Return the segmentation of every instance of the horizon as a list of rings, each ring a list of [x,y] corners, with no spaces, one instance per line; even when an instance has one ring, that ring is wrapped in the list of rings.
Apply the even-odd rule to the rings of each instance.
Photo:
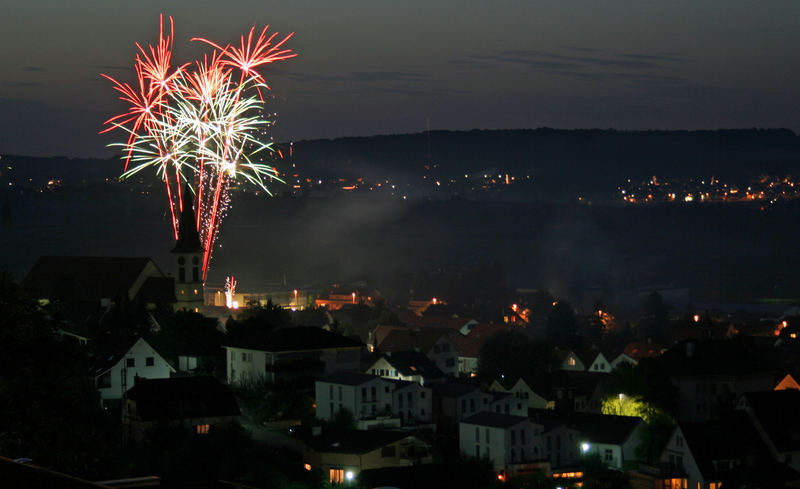
[[[777,132],[786,131],[797,137],[800,133],[788,127],[731,127],[684,129],[662,129],[656,128],[628,129],[589,127],[562,128],[547,126],[529,128],[500,128],[446,129],[433,129],[414,132],[382,133],[367,135],[349,135],[324,138],[311,138],[295,140],[277,141],[278,144],[283,144],[322,141],[333,141],[351,139],[364,139],[385,137],[414,136],[429,133],[505,132],[528,131],[533,132],[537,131],[588,132],[598,131],[607,132],[630,133],[701,133],[750,131]],[[99,160],[110,160],[118,157],[124,159],[119,152],[103,156],[93,156],[62,154],[27,154],[8,152],[0,152],[0,156],[11,157],[42,158],[64,158],[72,160],[76,159]]]

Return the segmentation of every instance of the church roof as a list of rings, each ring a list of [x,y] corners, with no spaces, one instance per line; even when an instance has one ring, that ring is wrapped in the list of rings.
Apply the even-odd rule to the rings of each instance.
[[[199,234],[196,225],[195,213],[192,206],[192,194],[188,185],[184,186],[183,195],[182,210],[179,219],[178,239],[175,246],[172,251],[174,253],[187,253],[202,252],[203,248],[201,244]]]
[[[41,256],[21,283],[21,287],[26,294],[38,298],[60,299],[81,302],[94,302],[105,298],[112,299],[118,296],[131,298],[137,291],[131,289],[137,280],[151,263],[154,268],[154,272],[163,275],[149,257],[102,257],[80,256]]]

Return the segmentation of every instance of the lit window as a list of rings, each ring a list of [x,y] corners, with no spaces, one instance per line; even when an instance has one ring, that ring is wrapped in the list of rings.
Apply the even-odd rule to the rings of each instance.
[[[195,428],[195,433],[198,435],[204,435],[209,434],[210,430],[210,425],[208,424],[204,424],[200,425],[196,425]]]
[[[199,292],[198,289],[194,289],[193,291],[194,295],[198,295]]]
[[[568,365],[572,366],[576,365],[576,361],[574,357],[570,356],[568,360]]]
[[[329,474],[329,482],[332,484],[340,484],[344,482],[344,469],[330,469]]]
[[[304,469],[307,471],[311,471],[312,469],[312,468],[311,464],[305,463],[304,465]]]

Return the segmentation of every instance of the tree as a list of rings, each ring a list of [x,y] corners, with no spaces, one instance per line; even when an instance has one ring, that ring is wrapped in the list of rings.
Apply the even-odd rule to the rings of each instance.
[[[645,304],[645,314],[639,324],[639,334],[642,339],[649,339],[654,341],[663,343],[667,340],[669,324],[669,306],[663,300],[662,296],[657,292],[653,292],[647,298]]]
[[[273,330],[293,326],[291,313],[280,306],[275,304],[269,299],[267,304],[262,306],[258,303],[249,304],[247,308],[241,310],[236,320],[231,319],[225,324],[230,338],[240,337],[252,333],[267,333]]]
[[[90,477],[96,474],[97,462],[111,444],[107,429],[111,421],[100,408],[99,396],[89,376],[88,358],[76,344],[55,341],[49,320],[35,302],[21,298],[13,284],[0,283],[0,412],[4,414],[0,428],[0,453],[12,457],[30,457],[39,465],[79,476]]]
[[[558,302],[552,309],[547,318],[546,328],[548,341],[552,344],[562,347],[572,347],[576,345],[578,339],[576,318],[572,306],[567,302]]]

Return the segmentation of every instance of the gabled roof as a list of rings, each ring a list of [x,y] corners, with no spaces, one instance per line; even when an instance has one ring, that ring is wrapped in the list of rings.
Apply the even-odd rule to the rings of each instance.
[[[498,333],[502,332],[511,331],[520,327],[514,326],[504,323],[495,324],[491,323],[480,323],[473,326],[469,331],[468,336],[471,338],[479,338],[486,339]]]
[[[407,325],[423,327],[438,327],[458,331],[465,325],[474,320],[471,318],[464,318],[448,316],[419,316],[409,313],[402,313],[398,315],[399,320]]]
[[[459,356],[473,358],[479,357],[480,350],[486,338],[472,337],[473,336],[452,335],[451,339],[454,344]]]
[[[637,361],[643,358],[649,358],[656,357],[661,354],[663,348],[660,344],[656,344],[641,342],[631,342],[626,345],[624,349],[624,353]]]
[[[575,355],[580,359],[584,366],[584,368],[588,370],[602,352],[595,348],[587,348],[583,349],[576,349],[572,350]],[[608,362],[608,358],[603,354],[604,360],[605,358]]]
[[[425,354],[432,349],[434,344],[438,342],[442,336],[448,336],[454,332],[445,328],[423,327],[418,328],[396,329],[389,332],[384,339],[378,346],[378,349],[384,352],[396,352],[417,349]]]
[[[399,441],[409,437],[419,438],[407,432],[374,430],[347,430],[349,431],[323,433],[322,435],[312,438],[306,442],[309,447],[318,452],[325,453],[339,453],[362,454],[370,452]]]
[[[137,379],[136,384],[125,393],[125,398],[136,402],[136,414],[145,422],[153,421],[230,416],[238,416],[240,412],[238,405],[231,390],[219,381],[211,377],[176,377],[163,379]]]
[[[128,352],[140,341],[152,348],[143,338],[135,336],[118,336],[111,340],[101,340],[96,344],[97,350],[90,365],[90,375],[94,377],[98,377],[116,365],[121,359],[125,358]],[[171,371],[175,371],[173,367],[168,364]],[[158,352],[153,349],[156,354],[160,356]]]
[[[336,372],[316,379],[320,382],[356,386],[369,382],[376,379],[380,379],[382,377],[363,373],[353,372]]]
[[[130,289],[151,263],[159,275],[163,275],[149,257],[106,257],[84,256],[40,256],[20,285],[25,294],[38,298],[59,298],[82,302],[98,302],[103,298],[112,299],[117,297],[130,298],[129,294],[136,294]]]
[[[780,451],[795,451],[800,450],[800,420],[797,415],[800,411],[800,391],[793,389],[777,390],[746,393],[742,395],[753,414],[774,446]]]
[[[137,297],[144,303],[158,303],[160,304],[176,302],[175,291],[175,281],[173,277],[148,277],[137,293]]]
[[[441,378],[446,375],[437,367],[435,363],[422,353],[413,351],[400,351],[389,354],[384,354],[380,357],[385,360],[404,376],[421,376],[425,379],[430,379]]]
[[[353,348],[363,346],[361,342],[315,327],[304,327],[298,326],[276,330],[266,334],[256,334],[227,341],[223,346],[271,352],[303,351],[338,348]]]
[[[686,442],[701,472],[706,480],[720,478],[713,464],[714,460],[723,460],[740,459],[743,463],[746,457],[761,458],[756,456],[766,453],[766,448],[753,426],[746,413],[742,411],[735,411],[726,415],[724,419],[699,423],[681,423],[680,428]]]
[[[462,420],[462,423],[499,428],[509,428],[523,422],[529,421],[527,417],[510,415],[506,414],[486,412],[481,412]]]
[[[567,413],[549,410],[529,409],[531,419],[535,421],[552,421],[559,422],[566,426],[578,430],[588,442],[596,443],[620,445],[627,441],[637,427],[643,423],[642,419],[638,417],[607,415],[594,413],[574,412]]]

